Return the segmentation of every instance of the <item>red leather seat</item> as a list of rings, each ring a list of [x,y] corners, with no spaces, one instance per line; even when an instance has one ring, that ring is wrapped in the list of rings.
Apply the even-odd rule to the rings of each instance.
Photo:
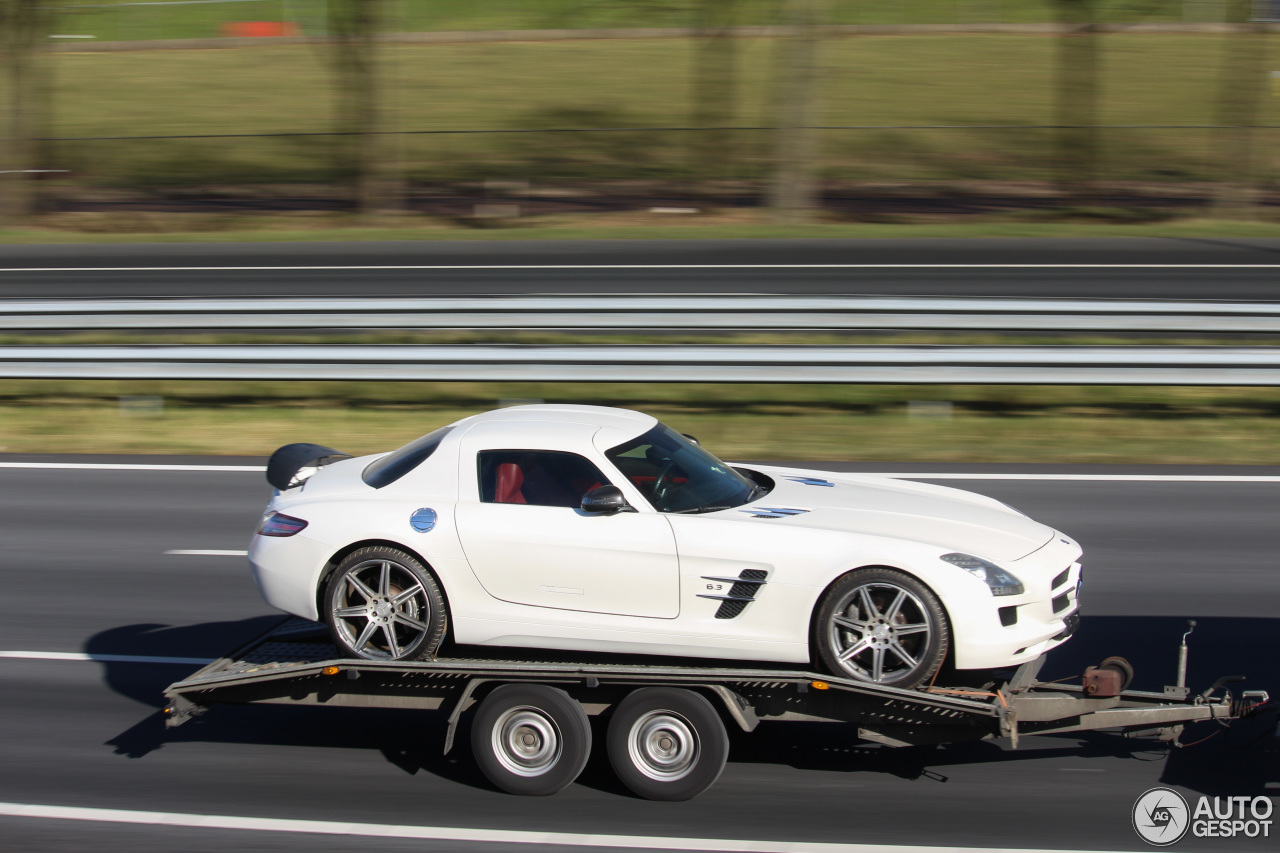
[[[527,502],[521,490],[525,479],[524,473],[516,463],[503,463],[498,466],[496,477],[495,498],[495,503],[520,504],[526,504]]]

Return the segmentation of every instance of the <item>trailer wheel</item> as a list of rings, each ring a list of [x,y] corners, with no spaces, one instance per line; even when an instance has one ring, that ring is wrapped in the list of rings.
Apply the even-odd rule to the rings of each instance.
[[[580,775],[590,755],[592,738],[589,721],[583,707],[562,690],[542,685],[510,684],[498,688],[482,701],[473,722],[471,737],[474,758],[487,779],[502,790],[518,795],[543,796],[554,794],[571,783]]]
[[[819,661],[832,674],[861,681],[905,688],[915,687],[929,679],[943,663],[949,647],[949,628],[945,612],[936,595],[924,584],[906,573],[888,568],[864,568],[849,573],[834,583],[818,608],[814,624],[814,645]]]
[[[722,721],[709,701],[701,695],[685,689],[656,687],[639,689],[629,694],[616,708],[609,725],[607,737],[609,757],[614,771],[626,787],[638,796],[651,800],[680,801],[691,799],[707,789],[719,778],[728,757],[728,737]]]

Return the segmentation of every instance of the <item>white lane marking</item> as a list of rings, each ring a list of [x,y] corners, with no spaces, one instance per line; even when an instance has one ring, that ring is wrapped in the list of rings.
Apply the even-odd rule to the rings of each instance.
[[[208,471],[261,473],[267,471],[265,466],[198,465],[194,464],[143,464],[121,463],[65,463],[43,462],[0,462],[0,468],[32,469],[85,470],[173,471],[201,472]]]
[[[204,829],[230,829],[349,836],[393,838],[497,844],[533,844],[587,847],[692,851],[732,851],[746,853],[938,853],[984,849],[988,853],[1005,853],[997,848],[972,848],[818,842],[799,842],[615,835],[400,825],[311,820],[248,817],[4,803],[0,803],[0,816],[171,826]],[[1050,853],[1022,848],[1004,848],[1011,853],[1014,849],[1032,853]]]
[[[128,663],[150,663],[159,664],[206,665],[216,660],[209,658],[170,657],[127,655],[22,651],[10,651],[0,650],[0,659],[42,660],[53,661],[78,661]]]
[[[817,269],[875,270],[880,269],[930,270],[1005,269],[1049,270],[1056,269],[1178,269],[1201,270],[1238,269],[1280,269],[1280,264],[1197,264],[1099,263],[1087,264],[986,263],[916,264],[886,263],[767,264],[595,264],[435,265],[431,264],[405,265],[197,266],[87,267],[30,267],[0,268],[0,273],[81,272],[198,272],[249,271],[281,272],[302,271],[367,271],[390,270],[434,271],[605,270],[738,270],[749,269],[772,270]]]
[[[1179,475],[1069,474],[1049,473],[1037,474],[1011,473],[929,473],[831,471],[823,469],[821,473],[827,474],[882,477],[894,479],[939,480],[997,480],[1111,482],[1249,483],[1280,483],[1280,475]],[[266,466],[173,465],[159,464],[0,462],[0,468],[31,469],[161,471],[264,473]],[[175,553],[207,553],[203,552],[170,552]]]
[[[169,555],[203,556],[246,557],[248,552],[243,550],[168,550],[162,553]]]

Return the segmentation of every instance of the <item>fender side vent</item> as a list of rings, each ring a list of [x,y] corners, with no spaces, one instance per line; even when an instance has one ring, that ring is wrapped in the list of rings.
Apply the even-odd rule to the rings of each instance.
[[[741,614],[748,604],[754,601],[758,591],[766,583],[767,571],[761,570],[742,570],[737,578],[706,576],[703,580],[733,584],[726,594],[699,594],[698,597],[722,601],[714,616],[718,619],[731,619]]]

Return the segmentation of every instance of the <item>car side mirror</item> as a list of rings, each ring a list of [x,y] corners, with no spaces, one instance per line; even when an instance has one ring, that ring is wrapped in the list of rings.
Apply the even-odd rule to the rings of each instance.
[[[581,498],[581,509],[585,512],[595,514],[613,514],[621,512],[637,512],[637,510],[628,504],[620,489],[612,485],[603,485],[589,491]]]
[[[699,440],[695,436],[686,433],[682,433],[681,435],[695,445],[700,445]]]

